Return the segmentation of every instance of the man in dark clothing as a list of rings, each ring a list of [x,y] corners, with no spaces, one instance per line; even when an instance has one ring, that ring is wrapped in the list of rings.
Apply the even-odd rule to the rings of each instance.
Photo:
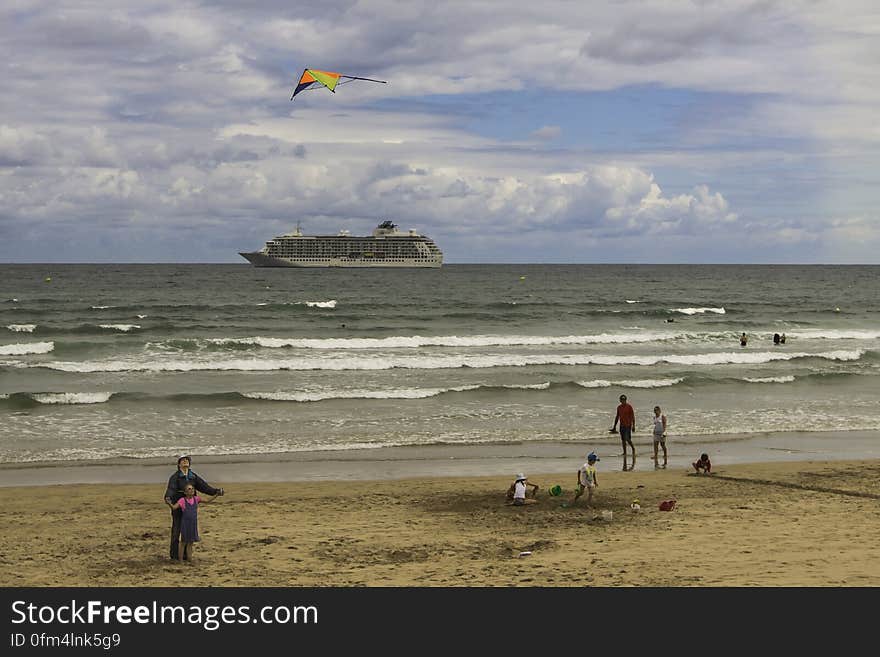
[[[175,506],[180,498],[184,497],[184,489],[187,484],[192,484],[197,491],[210,495],[224,495],[224,488],[214,488],[192,470],[190,470],[191,456],[180,456],[177,462],[179,468],[169,479],[164,499],[166,504],[171,508],[172,520],[170,550],[170,556],[173,561],[179,559],[179,544],[181,529],[182,510]]]

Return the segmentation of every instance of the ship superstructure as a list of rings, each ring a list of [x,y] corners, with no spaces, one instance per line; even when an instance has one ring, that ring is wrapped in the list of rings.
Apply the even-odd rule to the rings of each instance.
[[[334,235],[304,235],[299,225],[295,231],[278,236],[266,242],[265,246],[259,251],[239,254],[258,267],[415,267],[437,268],[442,265],[443,255],[433,240],[412,230],[403,233],[391,220],[384,220],[374,229],[371,236],[353,236],[345,229]]]

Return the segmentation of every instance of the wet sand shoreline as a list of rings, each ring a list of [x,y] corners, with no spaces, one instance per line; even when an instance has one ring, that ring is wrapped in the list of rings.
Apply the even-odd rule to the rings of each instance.
[[[620,443],[612,437],[581,442],[553,442],[476,445],[440,445],[333,451],[227,455],[194,455],[193,469],[210,480],[219,478],[228,482],[294,481],[370,481],[422,477],[501,476],[521,471],[565,474],[576,470],[587,452],[596,450],[603,459],[604,470],[621,469]],[[738,436],[670,438],[670,467],[685,467],[703,451],[709,451],[716,463],[723,464],[820,460],[855,460],[880,458],[880,435],[874,431],[833,432],[742,435]],[[87,461],[0,463],[0,487],[89,483],[154,483],[161,486],[173,470],[176,454],[167,458],[91,460]],[[652,469],[650,437],[635,436],[638,455],[637,470]]]

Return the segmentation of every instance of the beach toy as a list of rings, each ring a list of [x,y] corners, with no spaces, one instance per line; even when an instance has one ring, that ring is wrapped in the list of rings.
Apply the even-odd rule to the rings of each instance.
[[[638,512],[642,509],[641,508],[640,503],[638,499],[634,499],[631,504],[630,506],[633,511]]]
[[[659,506],[659,510],[664,511],[669,511],[673,510],[676,504],[676,500],[666,500],[660,502]]]
[[[559,485],[553,485],[549,490],[550,495],[553,496],[559,496],[561,495],[563,491],[561,486]]]
[[[524,557],[532,555],[532,551],[521,551],[518,556],[520,557]]]

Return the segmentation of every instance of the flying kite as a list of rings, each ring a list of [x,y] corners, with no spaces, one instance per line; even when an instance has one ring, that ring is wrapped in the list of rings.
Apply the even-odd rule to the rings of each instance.
[[[337,86],[355,80],[360,80],[381,83],[388,83],[385,81],[345,75],[338,73],[305,68],[293,93],[290,100],[292,101],[296,95],[305,90],[317,88],[321,86],[325,87],[334,93]],[[341,79],[346,81],[340,83]]]

